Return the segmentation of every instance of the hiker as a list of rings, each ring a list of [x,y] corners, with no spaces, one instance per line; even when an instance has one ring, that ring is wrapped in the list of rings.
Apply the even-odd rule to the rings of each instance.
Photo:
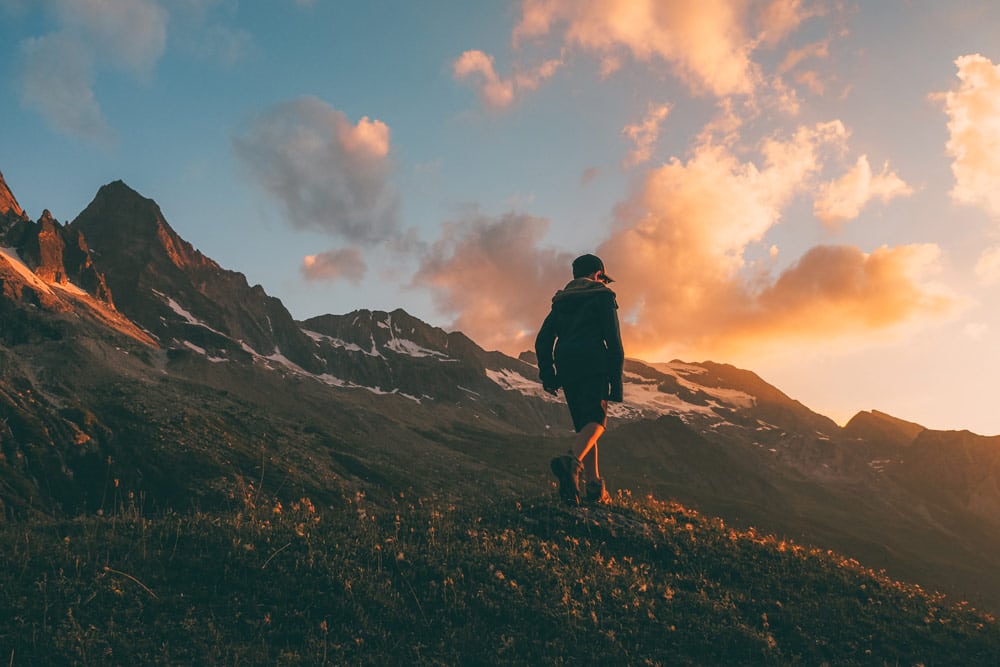
[[[611,499],[599,474],[597,442],[606,430],[607,401],[622,402],[622,371],[624,356],[618,321],[616,295],[607,285],[614,280],[605,272],[602,260],[593,254],[584,254],[572,262],[573,280],[553,296],[551,310],[537,334],[535,348],[543,389],[553,395],[562,387],[577,436],[571,453],[551,459],[551,468],[558,480],[560,497],[572,506],[580,505],[582,489],[584,500],[589,503],[605,503]],[[585,483],[581,490],[581,473]]]

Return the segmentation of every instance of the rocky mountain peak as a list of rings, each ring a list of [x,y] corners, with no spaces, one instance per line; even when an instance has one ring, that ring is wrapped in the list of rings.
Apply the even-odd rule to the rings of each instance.
[[[910,445],[926,430],[923,426],[897,418],[877,410],[859,412],[845,425],[845,431],[849,436],[873,442],[890,445],[896,447],[905,447]]]
[[[107,257],[114,251],[116,255],[156,260],[166,260],[178,268],[219,268],[216,264],[183,240],[168,224],[156,202],[143,196],[122,181],[118,180],[102,186],[93,200],[70,225],[84,233],[91,247],[99,256]]]
[[[0,173],[0,216],[6,217],[11,216],[19,218],[23,218],[25,214],[13,194],[10,190],[3,177],[2,173]]]

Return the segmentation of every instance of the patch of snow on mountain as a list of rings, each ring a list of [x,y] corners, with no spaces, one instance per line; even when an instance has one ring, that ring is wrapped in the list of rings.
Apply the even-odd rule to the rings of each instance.
[[[336,348],[341,348],[351,352],[358,352],[370,356],[381,356],[380,354],[367,351],[356,344],[347,342],[341,339],[332,337],[327,335],[304,329],[300,329],[303,333],[315,341],[319,343],[325,342]]]
[[[310,376],[328,385],[348,389],[363,389],[371,392],[377,395],[397,395],[413,401],[419,404],[422,402],[420,398],[401,392],[397,389],[386,391],[377,386],[373,387],[358,384],[340,379],[328,373],[318,375],[312,375]]]
[[[506,390],[515,391],[551,402],[557,402],[561,400],[545,391],[540,382],[529,379],[511,369],[502,369],[498,370],[486,369],[485,373],[489,379]]]
[[[686,377],[707,374],[707,369],[696,365],[679,362],[672,362],[667,364],[653,364],[654,369],[675,377],[681,386],[692,391],[700,391],[720,401],[724,406],[740,408],[749,408],[756,405],[756,397],[739,390],[705,386],[689,379]]]
[[[203,321],[199,319],[185,309],[172,298],[165,294],[154,289],[152,292],[159,297],[177,314],[190,324],[202,327],[217,334],[228,338],[227,335],[213,328]]]
[[[423,347],[414,342],[407,339],[397,338],[393,338],[386,344],[386,348],[398,353],[414,357],[437,357],[444,361],[451,358],[440,352]]]
[[[190,349],[203,356],[207,356],[207,351],[203,348],[189,341],[185,340],[183,344]]]
[[[715,414],[711,406],[694,404],[686,401],[674,394],[659,391],[657,384],[650,384],[630,382],[624,386],[623,391],[626,406],[636,408],[656,414],[670,414],[699,413],[709,415]]]
[[[183,340],[183,344],[190,349],[203,356],[209,361],[213,363],[219,363],[226,362],[227,359],[210,355],[207,350],[187,340]]]

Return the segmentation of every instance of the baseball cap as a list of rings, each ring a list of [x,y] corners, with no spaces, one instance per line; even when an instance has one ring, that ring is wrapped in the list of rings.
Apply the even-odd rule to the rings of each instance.
[[[578,257],[573,261],[572,266],[573,274],[574,278],[587,276],[599,271],[603,273],[604,281],[608,283],[613,282],[613,278],[605,273],[604,264],[600,258],[592,254],[585,254]]]

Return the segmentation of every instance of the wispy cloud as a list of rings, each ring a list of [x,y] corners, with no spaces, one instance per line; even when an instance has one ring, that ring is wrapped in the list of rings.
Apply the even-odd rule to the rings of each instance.
[[[25,40],[21,45],[20,99],[22,103],[38,110],[53,127],[64,133],[93,141],[106,142],[112,135],[93,90],[96,70],[100,67],[121,69],[140,79],[147,78],[164,51],[166,43],[167,14],[158,4],[148,0],[63,0],[46,3],[59,28],[45,35]]]
[[[94,76],[94,57],[92,51],[80,41],[54,33],[45,36],[28,40],[21,44],[21,54],[24,66],[20,83],[20,99],[23,104],[37,110],[53,128],[62,133],[98,143],[107,143],[112,139],[113,133],[105,120],[93,90]]]
[[[454,78],[459,81],[468,81],[475,86],[484,105],[490,108],[499,109],[506,107],[513,103],[516,95],[522,92],[537,89],[541,82],[552,76],[561,65],[561,61],[556,59],[548,60],[530,69],[517,71],[511,76],[503,78],[497,74],[493,57],[479,50],[470,50],[465,52],[453,62],[452,67]]]
[[[808,19],[821,14],[823,10],[822,5],[818,3],[811,3],[808,7],[803,4],[802,0],[771,0],[763,4],[762,8],[754,14],[758,29],[758,40],[768,46],[772,46],[782,41],[800,27],[802,23]]]
[[[834,227],[856,218],[867,203],[873,199],[880,199],[883,203],[897,197],[910,195],[913,191],[911,187],[890,170],[888,163],[884,164],[881,173],[873,175],[867,156],[863,155],[858,158],[854,167],[838,179],[820,186],[814,201],[814,214],[827,226]]]
[[[622,161],[622,166],[628,168],[644,163],[650,160],[659,136],[661,126],[667,117],[671,107],[665,103],[660,105],[650,105],[646,115],[640,123],[628,125],[622,130],[622,134],[633,142],[634,147]]]
[[[258,116],[233,142],[234,151],[251,177],[283,206],[289,222],[296,228],[324,231],[355,243],[372,244],[394,240],[399,236],[398,195],[391,178],[393,165],[390,155],[390,129],[384,122],[363,117],[354,124],[343,113],[316,97],[304,97],[276,105]]]

